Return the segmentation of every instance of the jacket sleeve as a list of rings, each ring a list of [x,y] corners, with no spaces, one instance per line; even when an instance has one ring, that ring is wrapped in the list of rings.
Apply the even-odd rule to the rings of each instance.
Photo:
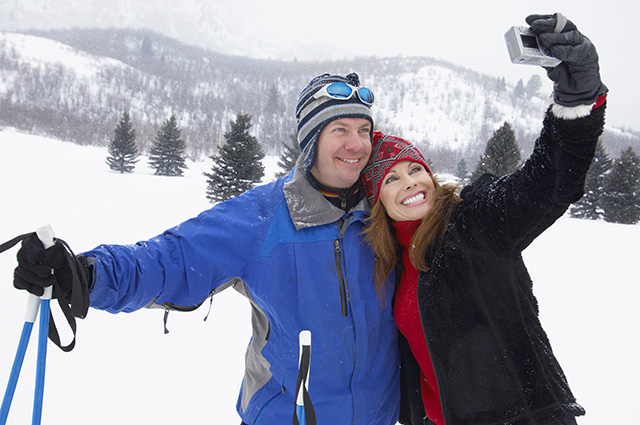
[[[570,204],[579,200],[583,194],[585,178],[593,157],[598,139],[603,131],[605,104],[584,117],[573,119],[564,119],[556,117],[549,107],[541,133],[535,144],[532,154],[520,169],[509,175],[500,178],[485,175],[471,186],[464,189],[461,194],[464,202],[460,206],[461,220],[474,220],[478,226],[467,226],[481,229],[482,237],[490,241],[490,246],[501,255],[518,255],[541,233],[564,214]]]
[[[212,291],[234,278],[243,278],[261,243],[273,206],[266,203],[264,190],[254,190],[217,205],[194,218],[166,231],[154,238],[131,245],[102,245],[89,252],[82,254],[95,260],[91,293],[91,307],[116,313],[134,311],[153,303],[187,307],[199,305]]]

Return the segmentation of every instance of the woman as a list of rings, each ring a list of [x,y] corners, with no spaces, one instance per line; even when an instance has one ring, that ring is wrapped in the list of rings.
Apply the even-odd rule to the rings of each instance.
[[[367,235],[377,256],[375,276],[379,291],[401,255],[396,272],[399,280],[394,301],[394,315],[402,336],[400,345],[403,356],[403,408],[400,419],[401,423],[449,425],[514,424],[575,424],[575,416],[584,414],[583,408],[575,401],[538,318],[538,307],[521,254],[524,249],[582,196],[584,179],[604,124],[604,103],[607,89],[600,81],[596,54],[592,44],[568,21],[563,34],[553,33],[557,17],[533,15],[526,20],[539,35],[540,42],[564,63],[548,72],[554,83],[554,104],[547,112],[542,130],[531,156],[520,170],[503,177],[485,175],[457,194],[456,186],[440,183],[432,174],[420,152],[407,141],[375,132],[371,158],[364,170],[362,179],[372,210]]]

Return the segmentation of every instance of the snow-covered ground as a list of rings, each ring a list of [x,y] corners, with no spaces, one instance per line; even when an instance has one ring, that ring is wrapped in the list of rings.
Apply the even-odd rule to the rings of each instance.
[[[92,309],[86,319],[79,322],[77,347],[69,354],[49,345],[43,424],[92,425],[166,423],[197,424],[239,424],[235,404],[243,373],[244,350],[250,335],[249,304],[231,289],[215,297],[208,321],[204,322],[209,303],[192,313],[170,313],[167,336],[163,332],[162,310],[113,315]],[[637,403],[640,372],[639,311],[636,306],[640,290],[640,227],[563,218],[529,247],[524,254],[541,308],[541,318],[578,401],[587,408],[587,416],[579,420],[579,425],[640,424],[633,407]],[[190,163],[184,177],[157,177],[142,158],[133,174],[119,174],[108,169],[106,149],[81,146],[0,129],[0,196],[1,208],[0,243],[47,223],[78,253],[102,243],[130,243],[149,238],[211,206],[205,198],[206,179],[201,172],[210,170],[211,162]],[[12,277],[17,247],[0,256],[0,390],[4,391],[22,327],[26,294],[12,288]],[[30,422],[33,395],[37,330],[35,328],[7,424],[22,424]],[[277,170],[276,157],[265,161],[268,178]]]

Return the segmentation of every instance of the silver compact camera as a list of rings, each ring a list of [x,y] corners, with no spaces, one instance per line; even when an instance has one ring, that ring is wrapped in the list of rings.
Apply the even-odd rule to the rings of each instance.
[[[554,67],[561,63],[559,59],[545,54],[540,47],[537,36],[529,27],[519,26],[513,26],[504,35],[510,57],[512,63],[519,64],[525,64],[536,65],[546,67]]]

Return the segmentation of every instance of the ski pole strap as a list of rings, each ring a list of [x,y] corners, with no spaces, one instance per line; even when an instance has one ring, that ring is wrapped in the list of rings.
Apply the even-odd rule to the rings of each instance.
[[[35,232],[31,232],[23,235],[18,236],[8,241],[1,244],[0,245],[0,253],[4,252],[23,240],[28,238],[35,234]]]
[[[300,348],[302,350],[295,394],[297,400],[298,394],[302,391],[303,398],[302,415],[299,415],[298,408],[300,407],[298,403],[294,404],[293,425],[317,425],[316,416],[314,408],[307,390],[306,381],[307,383],[310,364],[310,353],[311,349],[309,345],[304,345]],[[303,422],[300,422],[299,416],[303,416]]]
[[[63,246],[65,255],[65,259],[69,266],[72,276],[72,288],[69,301],[59,288],[57,284],[53,286],[53,298],[57,299],[61,310],[73,335],[72,341],[67,345],[62,345],[58,331],[52,314],[49,314],[49,329],[48,338],[64,352],[70,352],[75,346],[77,328],[75,318],[85,318],[88,311],[89,305],[89,279],[86,266],[71,250],[67,243],[61,239],[55,238],[55,243]],[[0,244],[0,253],[6,251],[22,241],[36,235],[35,231],[22,235],[18,236],[4,243]]]

